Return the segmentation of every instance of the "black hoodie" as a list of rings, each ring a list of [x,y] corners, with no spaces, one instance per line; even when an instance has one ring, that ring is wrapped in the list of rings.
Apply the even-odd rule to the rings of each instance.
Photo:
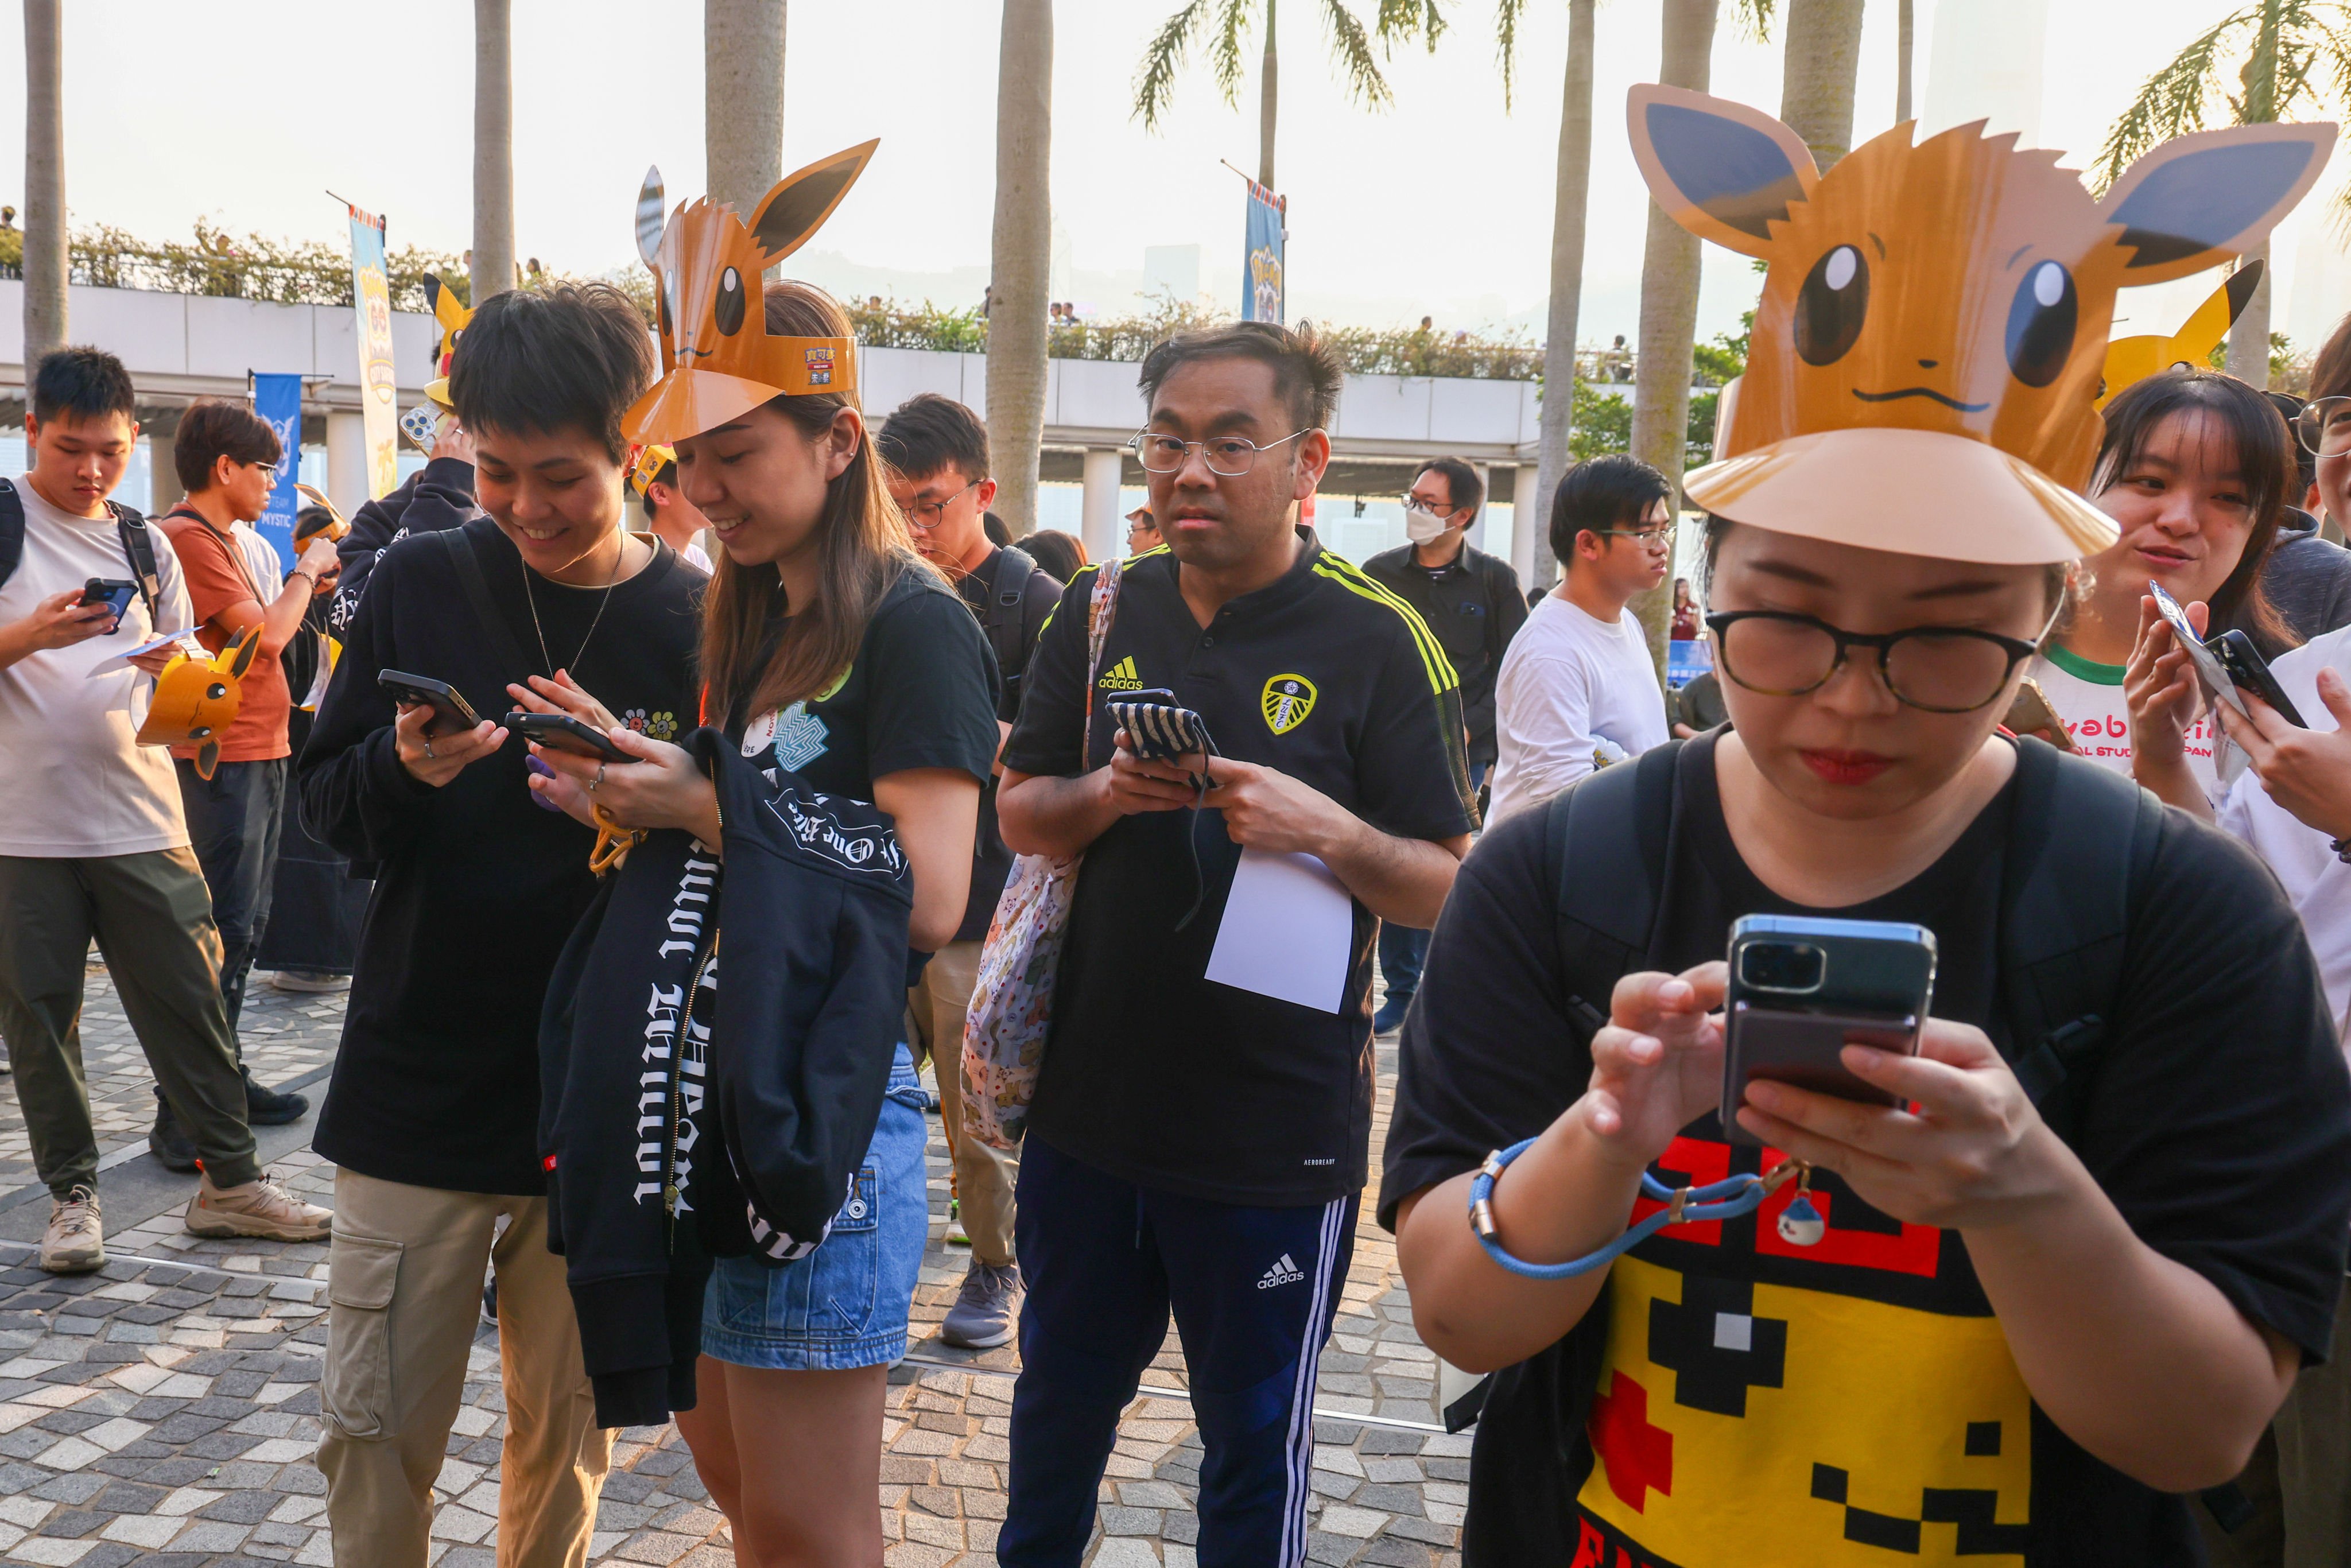
[[[747,759],[717,730],[703,728],[685,741],[716,781],[724,830],[725,862],[683,831],[653,832],[633,852],[568,943],[549,986],[541,1034],[541,1148],[550,1197],[550,1246],[564,1255],[601,1426],[656,1425],[695,1404],[694,1368],[709,1256],[754,1252],[779,1264],[805,1255],[822,1240],[867,1150],[891,1071],[903,1008],[913,879],[886,814],[867,804],[815,791],[797,775]]]

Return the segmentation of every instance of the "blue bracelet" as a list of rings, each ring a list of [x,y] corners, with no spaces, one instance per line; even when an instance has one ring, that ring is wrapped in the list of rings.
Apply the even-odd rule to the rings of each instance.
[[[1494,1185],[1502,1171],[1537,1141],[1530,1137],[1504,1150],[1490,1152],[1471,1180],[1468,1208],[1470,1225],[1489,1256],[1505,1270],[1528,1279],[1553,1281],[1575,1277],[1599,1269],[1670,1225],[1737,1218],[1751,1212],[1792,1176],[1799,1181],[1799,1193],[1779,1218],[1778,1231],[1790,1243],[1802,1247],[1816,1244],[1825,1233],[1825,1222],[1808,1200],[1811,1168],[1804,1161],[1787,1159],[1764,1175],[1742,1175],[1700,1186],[1669,1187],[1645,1169],[1640,1179],[1644,1195],[1667,1206],[1593,1254],[1555,1264],[1531,1264],[1510,1254],[1496,1240],[1497,1224],[1490,1201]]]

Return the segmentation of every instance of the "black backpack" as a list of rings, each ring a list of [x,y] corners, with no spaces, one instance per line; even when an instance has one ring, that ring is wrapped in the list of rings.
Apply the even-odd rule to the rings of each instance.
[[[1029,581],[1042,570],[1031,556],[1015,546],[998,547],[993,580],[993,589],[985,606],[977,611],[987,641],[995,656],[1007,696],[1016,707],[1029,643],[1023,612]]]
[[[2144,884],[2160,838],[2163,807],[2130,779],[2027,737],[2017,742],[2016,799],[1999,902],[2001,1003],[1988,1030],[2051,1129],[2069,1140],[2106,1041],[2105,1025],[2121,986],[2126,937],[2136,889]],[[1674,856],[1672,837],[1682,742],[1671,742],[1587,778],[1545,807],[1545,865],[1559,867],[1555,936],[1574,1025],[1586,1043],[1604,1023],[1615,980],[1629,971],[1672,967],[1654,947],[1660,884]],[[1580,1437],[1601,1369],[1604,1336],[1577,1330],[1538,1355],[1492,1375],[1446,1409],[1449,1429],[1479,1421],[1466,1543],[1471,1563],[1504,1561],[1523,1520],[1548,1531],[1572,1511]],[[1526,1455],[1550,1455],[1550,1466],[1528,1467]],[[1605,1322],[1596,1303],[1584,1325]],[[2210,1496],[2217,1515],[2230,1500]]]
[[[153,627],[163,629],[159,609],[160,578],[151,534],[141,513],[117,501],[107,502]],[[0,477],[0,585],[5,585],[21,564],[26,522],[26,507],[13,482]]]

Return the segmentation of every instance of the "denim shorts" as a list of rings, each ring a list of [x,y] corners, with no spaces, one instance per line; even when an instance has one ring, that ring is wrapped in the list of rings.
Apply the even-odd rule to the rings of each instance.
[[[703,1301],[702,1351],[728,1364],[780,1370],[841,1370],[892,1364],[905,1353],[910,1311],[927,1237],[925,1095],[906,1044],[897,1045],[892,1076],[864,1161],[826,1239],[809,1256],[778,1268],[751,1256],[718,1259]]]

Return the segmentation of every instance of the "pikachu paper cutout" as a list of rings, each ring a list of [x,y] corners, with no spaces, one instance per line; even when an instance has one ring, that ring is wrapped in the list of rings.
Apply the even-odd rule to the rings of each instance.
[[[1863,144],[1823,176],[1792,131],[1750,107],[1681,89],[1638,85],[1627,101],[1634,152],[1658,205],[1693,233],[1769,263],[1738,402],[1715,462],[1686,477],[1692,503],[1736,520],[1865,548],[1988,562],[2047,564],[2096,552],[2116,538],[2113,523],[2081,497],[2101,436],[2095,398],[2117,288],[2192,276],[2258,243],[2318,179],[2336,134],[2332,124],[2259,125],[2194,133],[2153,149],[2097,201],[2047,151],[2024,151],[1970,124],[1915,143],[1907,124]]]
[[[456,345],[474,311],[461,301],[448,285],[434,275],[425,274],[422,281],[439,331],[434,356],[434,377],[424,388],[427,398],[443,408],[453,407],[447,387]]]
[[[658,171],[650,170],[636,208],[636,235],[641,254],[654,275],[664,376],[624,419],[624,431],[632,442],[674,444],[729,421],[778,395],[855,394],[856,346],[852,338],[770,336],[765,325],[763,272],[804,245],[843,198],[873,155],[879,141],[869,141],[800,169],[769,190],[747,225],[731,206],[705,197],[680,205],[664,226],[660,218],[664,192]]]
[[[257,628],[225,645],[218,653],[192,657],[183,653],[174,657],[158,678],[149,710],[135,737],[139,745],[199,747],[194,765],[201,778],[209,780],[215,771],[220,753],[220,737],[235,720],[241,703],[240,683],[260,646]]]
[[[2167,371],[2203,368],[2251,299],[2264,272],[2264,261],[2255,257],[2240,267],[2206,298],[2176,333],[2140,335],[2113,340],[2107,347],[2101,385],[2095,405],[2101,411],[2119,392],[2140,381]]]

